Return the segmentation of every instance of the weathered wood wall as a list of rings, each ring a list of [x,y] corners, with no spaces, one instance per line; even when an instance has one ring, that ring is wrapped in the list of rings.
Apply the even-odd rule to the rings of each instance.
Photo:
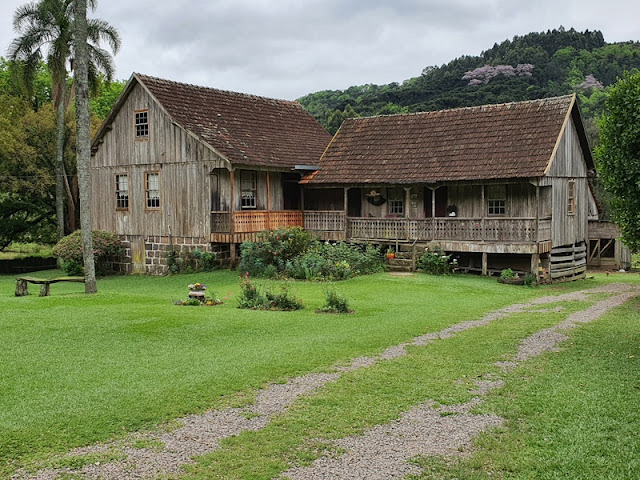
[[[551,163],[546,176],[541,179],[541,186],[552,186],[552,208],[553,212],[552,231],[552,247],[559,247],[587,241],[587,227],[589,212],[589,192],[587,178],[587,169],[583,151],[580,145],[576,128],[572,118],[570,118]],[[571,180],[576,181],[576,212],[572,215],[568,214],[568,185]]]
[[[228,164],[213,151],[198,141],[195,137],[176,125],[153,100],[140,85],[135,85],[104,137],[99,149],[92,158],[92,228],[111,231],[120,235],[138,235],[143,237],[153,235],[167,235],[197,237],[208,237],[210,232],[210,172],[214,169],[224,169]],[[160,185],[160,209],[146,209],[145,186],[145,172],[158,172]],[[129,181],[129,208],[125,211],[116,211],[115,178],[119,174],[127,174]],[[136,139],[134,128],[134,110],[148,109],[149,129],[149,139]]]
[[[457,185],[447,185],[448,193],[448,205],[456,205],[458,209],[457,217],[474,218],[487,217],[487,200],[482,201],[482,185]],[[528,183],[506,184],[506,217],[536,217],[536,187]],[[361,211],[359,217],[367,217],[383,218],[389,216],[389,192],[392,187],[380,186],[374,187],[359,188],[360,194]],[[306,210],[343,210],[343,198],[342,187],[329,189],[305,188]],[[409,192],[408,203],[406,203],[405,185],[395,187],[402,190],[405,201],[405,216],[414,219],[425,218],[425,208],[431,211],[431,203],[425,205],[424,189],[423,185],[412,185]],[[380,193],[388,200],[384,204],[377,206],[368,202],[368,195],[373,189]],[[547,216],[551,216],[550,209],[550,189],[548,189],[547,202],[549,207],[541,210],[548,210]],[[413,194],[415,199],[411,200]]]

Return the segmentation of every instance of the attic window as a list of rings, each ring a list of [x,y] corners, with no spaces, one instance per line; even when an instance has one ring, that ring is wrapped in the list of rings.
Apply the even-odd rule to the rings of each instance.
[[[256,209],[257,184],[256,177],[256,172],[252,171],[241,171],[241,208],[246,209]]]
[[[136,139],[147,139],[149,135],[148,110],[134,111],[135,119],[135,135]]]
[[[567,215],[575,215],[576,211],[576,180],[569,180],[568,183],[567,207]]]
[[[487,201],[488,215],[492,216],[505,215],[506,213],[506,185],[491,185],[487,187]]]

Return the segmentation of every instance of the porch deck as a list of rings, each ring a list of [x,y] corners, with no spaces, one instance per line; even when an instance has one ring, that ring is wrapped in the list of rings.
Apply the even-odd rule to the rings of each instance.
[[[481,218],[444,217],[415,219],[401,218],[372,218],[348,217],[342,211],[304,211],[304,228],[312,232],[319,238],[327,240],[337,240],[342,239],[352,241],[391,242],[397,241],[402,243],[416,241],[427,242],[436,241],[468,243],[479,243],[483,242],[509,244],[537,244],[551,241],[551,218],[538,219],[529,217]]]
[[[444,217],[414,219],[402,218],[377,218],[347,217],[344,211],[291,211],[267,211],[211,212],[211,242],[230,243],[240,243],[245,240],[253,240],[257,232],[283,227],[302,226],[322,240],[345,240],[357,242],[399,243],[440,241],[454,250],[460,249],[463,244],[470,245],[484,243],[496,245],[528,245],[533,253],[535,245],[550,243],[551,237],[551,218],[538,219],[527,217],[478,218]],[[508,247],[502,247],[505,253],[518,250]],[[536,247],[537,253],[543,253]]]

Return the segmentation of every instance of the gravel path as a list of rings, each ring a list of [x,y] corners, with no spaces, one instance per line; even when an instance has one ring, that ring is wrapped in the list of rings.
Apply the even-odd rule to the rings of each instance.
[[[263,429],[274,416],[282,413],[302,395],[308,395],[330,382],[337,380],[342,373],[368,367],[380,361],[393,359],[405,355],[407,345],[423,345],[452,337],[462,331],[483,326],[494,320],[516,313],[528,311],[542,313],[560,308],[540,309],[540,305],[576,300],[587,300],[591,294],[606,293],[612,295],[585,310],[572,314],[559,325],[536,333],[524,341],[512,362],[500,362],[502,369],[510,369],[529,358],[557,348],[557,344],[567,338],[561,331],[592,320],[640,293],[637,289],[625,284],[612,284],[608,286],[553,296],[540,297],[525,304],[516,304],[492,312],[479,320],[463,322],[436,332],[416,337],[412,341],[388,348],[378,356],[356,358],[345,366],[337,367],[331,373],[315,373],[293,378],[286,383],[272,385],[257,394],[254,404],[247,407],[212,411],[179,419],[181,426],[173,431],[134,433],[124,440],[74,449],[62,458],[100,453],[115,454],[125,459],[106,463],[95,462],[76,470],[67,468],[42,470],[33,476],[21,471],[13,476],[12,480],[53,480],[64,474],[76,474],[81,478],[111,480],[141,479],[181,473],[183,465],[193,462],[192,457],[212,452],[219,448],[219,440],[247,431]],[[477,383],[474,398],[467,404],[436,408],[429,402],[417,406],[392,423],[375,427],[362,436],[345,438],[335,443],[347,453],[336,457],[321,457],[309,467],[292,469],[285,476],[294,479],[377,479],[398,478],[416,471],[417,467],[407,462],[409,458],[419,455],[441,455],[454,454],[471,443],[473,437],[486,428],[501,424],[501,418],[487,415],[474,415],[469,413],[489,391],[502,385],[502,381],[486,376]],[[135,444],[148,446],[136,449]]]
[[[502,425],[502,418],[492,415],[474,415],[469,412],[482,403],[484,398],[490,391],[503,385],[502,381],[494,379],[488,373],[475,383],[477,388],[471,392],[477,396],[465,404],[435,408],[432,402],[426,402],[405,413],[397,420],[386,425],[379,425],[358,436],[347,437],[336,441],[335,445],[344,449],[345,454],[321,457],[307,467],[292,468],[280,477],[293,480],[336,479],[380,480],[402,478],[406,475],[420,473],[421,469],[407,460],[417,456],[456,455],[467,450],[475,436],[487,428]],[[600,288],[553,297],[542,297],[524,305],[514,305],[488,315],[478,322],[467,322],[449,328],[445,336],[475,325],[485,324],[492,319],[499,318],[507,312],[515,313],[537,305],[556,302],[561,298],[565,300],[583,299],[594,293],[608,293],[613,295],[598,302],[585,310],[573,313],[567,319],[555,326],[540,331],[523,340],[513,360],[495,364],[504,370],[508,370],[533,357],[558,349],[558,344],[568,338],[563,332],[580,324],[595,320],[611,309],[640,294],[638,289],[621,283]],[[536,313],[550,310],[536,309]]]

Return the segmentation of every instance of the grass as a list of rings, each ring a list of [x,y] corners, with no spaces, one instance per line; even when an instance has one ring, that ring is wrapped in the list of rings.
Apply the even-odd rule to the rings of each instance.
[[[228,398],[292,376],[320,370],[358,356],[372,354],[413,337],[470,318],[476,318],[494,308],[540,294],[541,290],[506,288],[489,279],[460,276],[441,278],[423,276],[393,277],[383,274],[357,278],[340,284],[341,291],[350,298],[357,313],[346,317],[314,314],[323,302],[323,283],[294,283],[291,290],[305,301],[306,308],[299,312],[260,312],[236,309],[239,284],[236,273],[224,272],[154,278],[139,276],[113,277],[100,280],[98,295],[84,296],[81,284],[53,284],[50,297],[13,297],[15,284],[13,276],[0,276],[0,365],[0,466],[0,474],[50,454],[113,437],[228,402]],[[187,296],[187,284],[198,281],[209,285],[208,293],[223,297],[233,292],[223,305],[213,308],[180,308],[170,302]],[[58,275],[56,271],[40,275]]]
[[[520,340],[543,328],[559,322],[578,307],[584,308],[584,302],[570,302],[564,312],[539,315],[518,314],[491,323],[484,327],[463,332],[448,340],[421,347],[410,348],[407,356],[342,376],[337,382],[329,384],[319,393],[299,401],[287,412],[268,425],[265,429],[255,432],[246,432],[222,441],[223,448],[202,458],[197,467],[190,468],[190,475],[186,478],[203,479],[225,478],[234,479],[272,479],[293,465],[307,464],[322,452],[323,446],[313,439],[330,440],[363,433],[364,429],[396,419],[403,412],[429,399],[441,404],[464,403],[471,398],[469,391],[475,379],[484,374],[499,372],[494,363],[514,354],[518,347]]]
[[[325,369],[358,356],[374,354],[410,338],[466,320],[480,318],[485,312],[544,294],[567,291],[618,279],[616,274],[583,283],[533,289],[500,285],[493,279],[466,276],[434,277],[430,276],[394,277],[382,273],[339,283],[340,292],[350,299],[355,314],[346,316],[318,315],[313,312],[323,304],[325,283],[292,283],[291,291],[304,300],[306,309],[296,312],[267,312],[236,309],[240,286],[234,272],[220,272],[154,278],[141,276],[115,277],[99,280],[99,294],[86,297],[81,284],[55,284],[49,297],[13,297],[14,277],[0,275],[0,385],[0,477],[9,476],[17,467],[37,463],[74,447],[121,436],[129,431],[148,428],[181,416],[219,406],[251,401],[251,392],[267,383],[283,381],[287,377]],[[532,323],[526,313],[458,336],[440,344],[410,350],[410,356],[344,376],[338,383],[295,405],[290,413],[267,428],[274,437],[256,445],[255,440],[265,433],[247,434],[225,442],[225,458],[208,457],[193,475],[206,477],[220,465],[250,468],[237,462],[249,446],[257,445],[249,457],[264,460],[264,471],[282,471],[293,461],[310,461],[325,445],[309,440],[320,437],[333,438],[361,431],[369,425],[389,419],[428,397],[444,403],[464,400],[468,395],[463,380],[485,371],[495,359],[515,349],[520,338],[566,312],[545,314]],[[223,305],[213,308],[179,308],[170,302],[187,296],[187,285],[198,281],[209,286],[207,293],[227,298]],[[327,419],[315,426],[305,418]]]
[[[4,251],[0,252],[0,260],[7,260],[24,258],[29,256],[46,257],[50,257],[51,255],[52,246],[33,243],[18,243],[14,242],[5,249]]]
[[[640,478],[640,446],[637,435],[640,424],[640,412],[637,408],[640,400],[640,298],[636,298],[597,321],[572,332],[572,338],[561,352],[532,360],[511,374],[504,389],[491,396],[482,410],[500,415],[507,419],[504,429],[480,435],[476,443],[477,449],[471,457],[448,463],[434,458],[421,459],[418,463],[425,468],[425,474],[414,478],[469,479],[503,478],[508,479],[623,479]]]

